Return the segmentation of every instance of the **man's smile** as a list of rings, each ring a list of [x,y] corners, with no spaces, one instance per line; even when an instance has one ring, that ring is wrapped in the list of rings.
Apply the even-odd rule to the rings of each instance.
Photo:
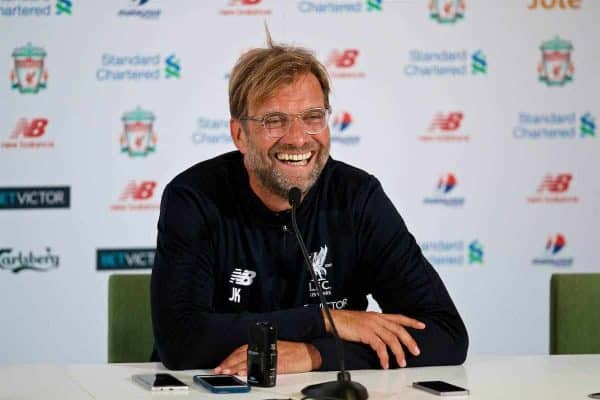
[[[288,165],[297,166],[306,166],[313,158],[315,151],[307,151],[302,153],[292,152],[276,152],[275,157],[280,163]]]

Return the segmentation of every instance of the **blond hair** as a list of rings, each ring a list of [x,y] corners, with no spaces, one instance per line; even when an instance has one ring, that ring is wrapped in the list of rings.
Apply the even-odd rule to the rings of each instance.
[[[319,81],[323,94],[325,107],[329,108],[330,83],[326,69],[316,58],[312,52],[303,48],[284,45],[274,44],[267,29],[267,48],[256,48],[245,53],[239,58],[231,72],[229,83],[229,104],[231,117],[237,119],[247,115],[249,104],[259,106],[272,94],[281,87],[292,83],[298,75],[309,73],[313,74]]]

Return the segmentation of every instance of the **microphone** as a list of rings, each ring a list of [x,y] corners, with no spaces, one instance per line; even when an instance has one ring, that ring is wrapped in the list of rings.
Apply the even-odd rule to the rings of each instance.
[[[337,329],[309,258],[307,250],[297,225],[296,216],[296,211],[301,199],[301,190],[296,187],[292,187],[288,192],[288,201],[292,208],[291,213],[292,226],[302,253],[306,265],[317,290],[321,305],[331,326],[335,342],[340,368],[336,381],[332,381],[318,384],[309,385],[302,389],[302,392],[306,397],[348,400],[364,400],[368,398],[368,393],[366,388],[358,382],[352,382],[349,372],[345,370],[345,365],[343,349],[343,344],[339,336]]]
[[[291,206],[293,211],[296,209],[300,202],[301,198],[301,190],[297,187],[293,187],[289,190],[288,195],[288,201]]]

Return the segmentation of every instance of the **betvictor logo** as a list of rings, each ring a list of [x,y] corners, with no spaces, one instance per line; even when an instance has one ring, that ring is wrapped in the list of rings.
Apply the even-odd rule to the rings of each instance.
[[[61,208],[70,208],[70,187],[64,186],[59,187],[0,187],[0,210],[5,209],[30,209]]]
[[[120,249],[97,249],[96,254],[97,266],[97,270],[115,270],[138,269],[152,269],[154,262],[155,252],[155,248],[122,248]]]

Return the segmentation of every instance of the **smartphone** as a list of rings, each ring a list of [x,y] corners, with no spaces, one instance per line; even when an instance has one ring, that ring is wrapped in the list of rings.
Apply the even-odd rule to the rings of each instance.
[[[184,390],[188,390],[188,386],[170,374],[162,373],[157,374],[141,375],[133,375],[132,378],[134,381],[152,391],[167,391]]]
[[[244,393],[250,391],[250,386],[245,382],[233,375],[195,375],[193,378],[194,382],[204,387],[214,393]]]
[[[419,382],[414,382],[413,387],[438,395],[443,396],[456,396],[469,395],[469,391],[467,389],[457,386],[448,383],[443,381],[423,381]]]

